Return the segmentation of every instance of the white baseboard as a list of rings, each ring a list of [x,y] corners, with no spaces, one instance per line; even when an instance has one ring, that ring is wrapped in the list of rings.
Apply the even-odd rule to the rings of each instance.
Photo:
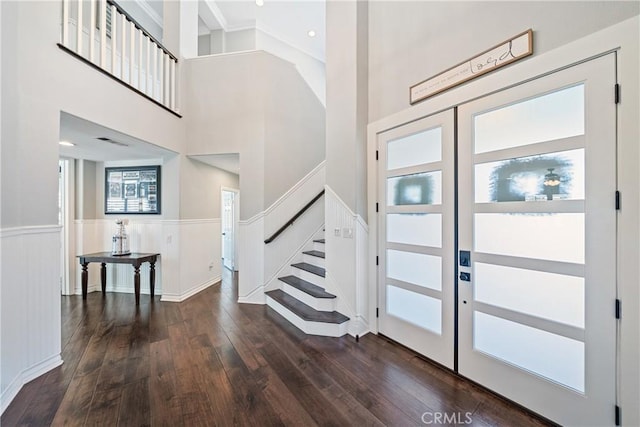
[[[63,361],[60,354],[58,354],[48,358],[43,361],[24,370],[13,380],[0,397],[0,414],[4,413],[7,408],[25,384],[31,381],[41,375],[61,365]]]
[[[245,296],[238,296],[238,302],[240,303],[257,304],[262,305],[266,304],[265,293],[265,287],[261,285]]]
[[[180,295],[168,294],[163,293],[160,301],[167,302],[181,302],[200,292],[209,287],[221,281],[221,276],[217,276],[198,286]]]

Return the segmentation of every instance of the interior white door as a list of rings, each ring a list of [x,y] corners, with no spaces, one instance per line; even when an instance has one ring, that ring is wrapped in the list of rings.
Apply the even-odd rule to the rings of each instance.
[[[449,110],[380,134],[378,140],[379,219],[379,315],[378,324],[379,332],[449,368],[453,368],[454,340],[454,286],[455,282],[454,239],[454,111]]]
[[[222,190],[222,219],[221,223],[222,233],[222,247],[223,265],[230,270],[235,270],[235,204],[236,192],[229,190]]]
[[[616,211],[615,56],[611,54],[477,100],[459,107],[459,246],[461,250],[459,261],[459,373],[563,425],[612,425],[614,421],[616,381]]]

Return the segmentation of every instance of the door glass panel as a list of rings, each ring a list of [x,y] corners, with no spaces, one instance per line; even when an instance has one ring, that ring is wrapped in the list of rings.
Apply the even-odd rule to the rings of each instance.
[[[387,149],[387,169],[390,170],[434,162],[442,161],[442,147],[441,143],[442,129],[438,127],[421,132],[388,142]]]
[[[474,233],[475,251],[480,252],[513,256],[584,264],[585,250],[585,222],[583,213],[516,213],[497,214],[489,213],[475,213],[474,218]]]
[[[580,135],[584,134],[584,85],[580,84],[484,113],[476,115],[474,119],[474,131],[475,153],[481,153]]]
[[[442,270],[441,266],[442,262],[440,257],[417,253],[392,250],[387,250],[387,277],[440,291],[442,288]]]
[[[584,370],[585,348],[582,342],[476,311],[474,315],[474,324],[473,337],[475,349],[536,374],[571,388],[580,392],[584,392]]]
[[[569,199],[585,199],[584,149],[577,149],[568,151],[516,158],[506,160],[475,165],[475,203],[518,201],[531,201]]]
[[[442,245],[442,227],[441,214],[387,214],[387,241],[397,243],[435,247],[440,248]]]
[[[387,313],[420,327],[441,335],[441,301],[434,298],[391,285],[387,285]]]
[[[584,306],[585,302],[584,285],[584,278],[531,270],[480,263],[475,263],[474,300],[562,323],[584,328]]]
[[[439,171],[434,172],[406,175],[387,179],[387,204],[392,205],[441,204],[442,182],[442,173]]]

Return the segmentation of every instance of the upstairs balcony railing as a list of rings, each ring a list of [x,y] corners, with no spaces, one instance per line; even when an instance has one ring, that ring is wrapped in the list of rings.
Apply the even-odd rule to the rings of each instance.
[[[79,58],[169,111],[177,115],[176,90],[176,74],[178,63],[177,58],[117,4],[111,0],[62,0],[63,7],[62,22],[61,48]]]

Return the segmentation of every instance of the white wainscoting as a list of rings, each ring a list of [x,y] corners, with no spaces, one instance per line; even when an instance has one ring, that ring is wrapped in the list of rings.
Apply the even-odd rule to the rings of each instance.
[[[40,375],[61,364],[61,316],[60,297],[61,293],[60,276],[61,227],[57,225],[12,228],[0,230],[1,261],[0,284],[0,375],[1,383],[0,408],[3,413],[23,385]]]
[[[132,218],[126,228],[130,238],[130,248],[132,252],[152,252],[161,254],[156,267],[156,280],[155,293],[162,296],[161,301],[180,302],[220,280],[221,274],[221,244],[220,219],[166,220],[137,219]],[[99,220],[75,220],[76,254],[106,251],[111,251],[111,238],[117,227],[112,219]],[[107,264],[107,292],[133,293],[133,268],[129,265]],[[99,263],[89,264],[89,292],[100,291]],[[141,294],[149,294],[149,263],[141,265]],[[75,281],[72,285],[76,294],[81,294],[81,269],[76,269]]]
[[[326,201],[325,214],[326,266],[327,274],[325,283],[327,292],[335,294],[337,298],[337,310],[350,318],[348,329],[348,333],[353,336],[366,334],[369,330],[369,323],[367,313],[367,302],[369,298],[369,291],[367,285],[368,230],[365,221],[352,211],[329,186],[325,186],[325,197]]]
[[[325,162],[323,161],[264,211],[247,220],[239,222],[239,257],[243,265],[239,280],[239,302],[243,303],[266,304],[264,290],[273,288],[279,274],[287,270],[291,262],[314,234],[321,228],[324,221],[323,199],[319,200],[313,205],[275,240],[265,245],[264,240],[271,235],[323,190],[325,181]]]
[[[243,303],[262,304],[266,303],[264,292],[264,214],[261,213],[246,221],[239,221],[238,239],[239,245],[238,249],[239,253],[239,257],[242,264],[242,270],[239,276],[238,287],[238,302]]]

